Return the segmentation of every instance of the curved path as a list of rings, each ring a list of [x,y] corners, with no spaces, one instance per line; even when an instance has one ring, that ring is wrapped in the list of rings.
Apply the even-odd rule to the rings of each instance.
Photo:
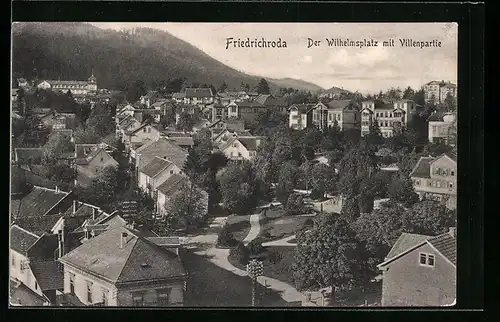
[[[288,302],[294,302],[301,301],[303,306],[316,306],[316,304],[307,300],[304,294],[296,290],[293,286],[278,280],[263,276],[260,276],[257,280],[258,283],[276,292],[278,292],[283,299]],[[220,249],[213,247],[203,250],[194,252],[199,255],[205,256],[213,263],[218,266],[239,276],[248,276],[247,272],[236,267],[231,264],[228,259],[229,253],[229,249]],[[259,224],[260,214],[254,214],[250,216],[251,229],[243,241],[246,245],[251,241],[256,238],[260,231],[260,222]]]
[[[262,244],[262,246],[266,247],[271,246],[294,246],[298,245],[295,243],[291,243],[288,241],[295,239],[297,235],[293,235],[291,236],[277,240],[268,242]]]

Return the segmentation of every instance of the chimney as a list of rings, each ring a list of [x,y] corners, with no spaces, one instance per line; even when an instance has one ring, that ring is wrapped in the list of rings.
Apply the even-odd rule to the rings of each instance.
[[[58,186],[55,186],[55,191],[56,193],[60,191],[59,190]]]
[[[456,238],[456,227],[449,227],[449,232],[448,232],[452,237]]]
[[[121,234],[120,243],[120,248],[123,248],[124,244],[126,243],[126,239],[128,235],[127,234],[126,232],[122,232]]]
[[[77,209],[77,201],[75,200],[73,200],[73,214],[75,214]]]
[[[64,234],[62,229],[61,228],[58,232],[58,244],[59,254],[59,258],[63,256],[64,256]]]
[[[86,227],[84,227],[84,237],[87,241],[89,239],[89,235],[88,228]]]
[[[97,209],[93,208],[92,209],[92,219],[95,220],[95,210]]]

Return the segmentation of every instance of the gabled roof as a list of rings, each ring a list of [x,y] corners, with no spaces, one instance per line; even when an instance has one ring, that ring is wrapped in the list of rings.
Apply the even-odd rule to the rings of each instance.
[[[180,241],[179,237],[147,237],[146,239],[150,241],[159,246],[180,246]]]
[[[326,104],[329,110],[343,110],[349,108],[351,105],[352,107],[353,102],[352,100],[331,100]]]
[[[19,218],[34,217],[42,217],[54,207],[67,197],[70,193],[58,190],[54,190],[42,187],[34,186],[30,193],[20,200],[20,208],[16,215],[15,219]]]
[[[410,177],[425,178],[430,178],[430,163],[435,159],[432,157],[421,157],[410,174]]]
[[[425,84],[426,85],[440,85],[441,83],[441,81],[431,81]]]
[[[280,97],[275,97],[274,95],[268,94],[259,94],[254,100],[254,101],[267,107],[272,106],[285,106],[287,105],[284,99]]]
[[[149,177],[152,178],[156,177],[158,175],[172,165],[172,162],[169,161],[165,159],[159,157],[155,157],[153,160],[143,167],[140,171]]]
[[[186,97],[186,93],[185,92],[182,92],[178,93],[173,93],[172,98],[176,99],[175,98],[181,99]]]
[[[159,93],[156,91],[151,91],[149,92],[142,97],[144,99],[149,99],[153,97]]]
[[[239,142],[249,151],[256,151],[258,147],[258,143],[257,143],[260,138],[254,137],[238,137]]]
[[[406,254],[426,244],[430,245],[453,265],[456,266],[456,239],[451,234],[447,233],[436,236],[430,236],[424,235],[403,233],[398,239],[386,257],[383,263],[376,266],[380,268],[384,266]]]
[[[30,248],[37,242],[40,237],[37,235],[22,228],[17,225],[12,225],[10,229],[10,249],[22,254],[26,254],[29,248]]]
[[[164,157],[171,162],[181,169],[182,168],[187,157],[187,152],[183,149],[175,144],[167,138],[159,138],[159,139],[150,143],[144,145],[137,149],[135,153],[140,154],[141,164],[141,168],[153,160],[157,156]]]
[[[120,283],[175,278],[185,278],[187,274],[179,257],[175,254],[166,250],[143,237],[137,231],[124,227],[119,227],[104,232],[86,242],[61,258],[60,261],[66,264],[77,267],[87,272],[104,278],[112,283]],[[123,245],[121,245],[122,234],[127,235],[123,239]]]
[[[49,302],[47,298],[39,295],[32,290],[24,284],[16,280],[10,279],[10,304],[14,306],[42,306],[46,303]]]
[[[157,190],[167,196],[169,196],[178,191],[179,191],[184,184],[189,182],[188,178],[182,175],[178,174],[173,174],[163,183],[157,188]]]
[[[28,257],[33,261],[49,261],[54,259],[55,254],[58,250],[59,247],[58,236],[57,234],[44,233],[37,241],[36,243],[31,246],[27,253]],[[67,252],[81,245],[80,240],[83,236],[83,233],[75,232],[66,232],[65,235],[65,248]]]
[[[199,98],[203,98],[212,97],[213,95],[212,90],[209,88],[186,88],[185,91],[185,96],[188,98],[192,98],[194,97]]]
[[[51,233],[51,231],[59,220],[60,220],[63,215],[61,214],[53,214],[37,217],[30,217],[20,218],[14,219],[13,223],[21,227],[26,230],[31,232],[37,235],[41,235],[45,233]]]
[[[180,146],[192,146],[194,145],[194,141],[192,137],[170,137],[169,135],[168,139]]]
[[[152,108],[160,107],[165,104],[169,102],[168,101],[164,99],[160,100],[152,104],[151,107]]]
[[[293,108],[296,109],[301,113],[306,113],[313,109],[317,105],[315,104],[293,104],[287,109],[290,110]]]
[[[220,119],[218,120],[217,120],[213,122],[207,127],[212,128],[215,126],[220,123],[225,123],[227,122]]]
[[[64,274],[62,269],[62,265],[58,261],[53,260],[49,261],[32,261],[29,265],[34,276],[37,281],[39,286],[42,291],[55,290],[62,290],[64,287]]]

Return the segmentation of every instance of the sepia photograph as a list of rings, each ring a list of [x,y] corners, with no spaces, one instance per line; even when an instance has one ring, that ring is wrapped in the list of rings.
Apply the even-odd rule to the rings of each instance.
[[[332,308],[447,307],[456,306],[457,224],[457,157],[458,23],[344,23],[12,22],[11,49],[11,133],[10,148],[9,307],[196,307],[328,307]]]

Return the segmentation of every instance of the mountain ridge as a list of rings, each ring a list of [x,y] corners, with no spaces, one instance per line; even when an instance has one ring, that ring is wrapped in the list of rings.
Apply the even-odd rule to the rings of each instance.
[[[24,22],[13,24],[12,33],[13,37],[12,48],[12,69],[13,77],[35,77],[41,79],[87,79],[93,70],[100,87],[113,88],[124,88],[134,80],[142,80],[148,85],[164,80],[183,77],[189,82],[204,84],[211,84],[216,87],[225,82],[229,88],[239,88],[241,83],[249,84],[252,89],[261,78],[268,80],[272,92],[277,92],[280,87],[291,87],[301,90],[318,91],[322,88],[306,81],[289,78],[279,79],[249,75],[228,66],[207,54],[195,46],[165,31],[149,28],[134,28],[126,32],[109,29],[103,29],[88,23],[63,22],[49,23]]]

